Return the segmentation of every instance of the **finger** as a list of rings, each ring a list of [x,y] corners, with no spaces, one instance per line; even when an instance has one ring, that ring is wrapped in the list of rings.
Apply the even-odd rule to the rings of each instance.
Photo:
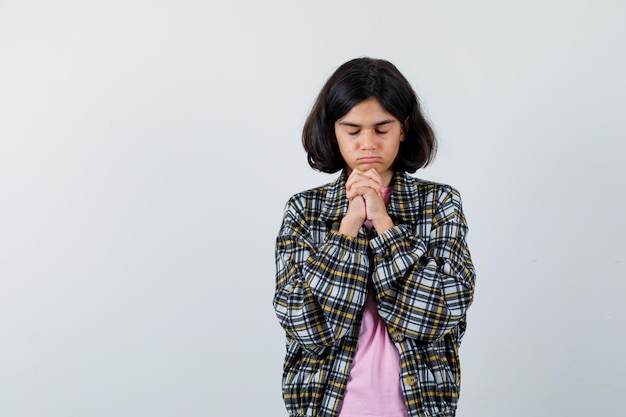
[[[356,197],[360,195],[357,190],[357,188],[351,187],[352,188],[348,189],[347,190],[346,196],[349,201],[351,201]]]
[[[365,176],[363,171],[356,169],[354,169],[349,176],[347,181],[348,183],[358,178],[363,177]]]
[[[366,176],[374,181],[378,184],[379,184],[379,187],[382,191],[383,185],[383,183],[381,175],[373,168],[365,172]]]
[[[374,198],[382,201],[382,196],[377,189],[369,185],[353,185],[353,186],[347,195],[348,199],[350,200],[358,196],[362,197],[367,200]]]
[[[354,169],[351,173],[346,182],[346,189],[350,189],[355,183],[363,180],[368,178],[363,171],[357,170],[359,169]]]
[[[377,194],[382,195],[382,188],[379,182],[377,182],[374,180],[370,178],[365,177],[356,180],[350,185],[350,189],[367,187],[375,191]],[[365,191],[364,189],[363,192]]]
[[[363,196],[367,194],[372,192],[377,193],[376,189],[373,183],[369,180],[365,179],[366,180],[359,180],[352,184],[346,188],[346,196],[350,201],[357,196]]]
[[[382,178],[376,170],[373,168],[367,171],[360,171],[355,169],[351,174],[347,181],[346,185],[348,188],[354,186],[355,184],[364,182],[369,186],[375,189],[382,194],[383,185]]]

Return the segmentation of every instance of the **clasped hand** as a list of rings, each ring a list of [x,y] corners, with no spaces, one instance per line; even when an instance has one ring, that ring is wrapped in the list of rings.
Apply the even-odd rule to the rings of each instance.
[[[383,181],[379,173],[374,168],[363,172],[355,168],[351,173],[346,183],[347,198],[349,202],[347,212],[341,223],[340,232],[355,237],[365,220],[369,220],[379,234],[394,226],[388,214],[382,193],[384,186]]]

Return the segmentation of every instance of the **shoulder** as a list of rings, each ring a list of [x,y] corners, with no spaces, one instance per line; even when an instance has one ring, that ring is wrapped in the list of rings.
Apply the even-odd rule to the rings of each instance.
[[[454,186],[447,184],[423,179],[416,177],[415,177],[405,172],[400,173],[400,179],[399,189],[401,193],[407,193],[411,195],[416,199],[424,201],[430,201],[434,203],[442,203],[448,200],[460,200],[460,193]]]
[[[328,204],[334,204],[341,194],[342,184],[342,177],[340,176],[332,182],[316,187],[299,192],[291,196],[287,202],[285,208],[286,212],[294,211],[301,214],[312,215],[319,215],[325,209]]]
[[[324,201],[327,197],[328,193],[335,181],[333,182],[299,192],[291,196],[286,204],[306,205],[315,204],[316,202],[320,202]]]

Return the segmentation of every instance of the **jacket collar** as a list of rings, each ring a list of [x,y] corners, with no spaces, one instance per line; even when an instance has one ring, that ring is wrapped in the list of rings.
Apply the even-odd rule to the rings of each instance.
[[[392,178],[391,183],[392,190],[388,207],[388,213],[393,219],[403,223],[416,221],[419,215],[419,192],[416,186],[416,179],[405,172],[395,172]],[[345,169],[338,178],[328,185],[326,195],[320,216],[320,220],[325,221],[340,221],[344,216],[348,207],[348,201],[346,195],[345,184],[348,176]]]

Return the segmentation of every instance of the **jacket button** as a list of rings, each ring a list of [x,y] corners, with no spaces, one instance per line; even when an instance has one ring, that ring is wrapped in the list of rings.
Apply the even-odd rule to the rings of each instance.
[[[396,342],[401,342],[404,340],[404,336],[401,332],[397,331],[394,331],[391,336],[393,341]]]
[[[410,375],[406,377],[406,382],[409,386],[413,386],[417,384],[418,382],[418,381],[417,377],[413,375]]]

